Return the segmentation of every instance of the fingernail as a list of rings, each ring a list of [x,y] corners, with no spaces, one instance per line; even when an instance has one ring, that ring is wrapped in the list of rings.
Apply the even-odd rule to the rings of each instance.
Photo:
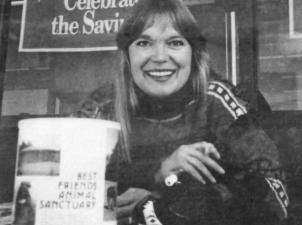
[[[220,172],[223,174],[225,174],[225,170],[224,169],[220,169]]]
[[[214,178],[210,179],[212,180],[212,183],[216,183],[216,179]]]

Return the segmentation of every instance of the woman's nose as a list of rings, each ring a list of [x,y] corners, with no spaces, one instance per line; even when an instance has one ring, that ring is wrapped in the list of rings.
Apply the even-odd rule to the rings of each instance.
[[[151,59],[155,62],[158,62],[159,63],[167,61],[168,57],[167,50],[163,44],[157,44],[156,46],[155,44],[153,51],[152,50],[152,55]]]

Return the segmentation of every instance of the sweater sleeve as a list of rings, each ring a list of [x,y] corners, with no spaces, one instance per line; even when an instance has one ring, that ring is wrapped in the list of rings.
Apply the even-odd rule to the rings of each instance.
[[[240,168],[240,172],[234,175],[235,179],[241,180],[242,184],[249,177],[255,178],[249,184],[249,188],[251,195],[251,201],[254,199],[260,199],[261,209],[265,208],[271,216],[280,220],[287,217],[287,209],[289,202],[282,180],[282,172],[277,149],[274,143],[262,129],[250,119],[247,111],[244,105],[230,90],[224,83],[214,81],[209,83],[208,94],[208,112],[210,116],[211,130],[215,138],[215,144],[222,155],[223,161],[226,167],[230,166]]]

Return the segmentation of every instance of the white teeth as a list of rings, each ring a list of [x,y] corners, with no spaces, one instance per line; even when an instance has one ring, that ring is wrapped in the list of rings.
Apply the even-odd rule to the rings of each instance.
[[[148,73],[152,76],[159,76],[157,77],[164,76],[168,76],[173,74],[173,71],[149,71]]]

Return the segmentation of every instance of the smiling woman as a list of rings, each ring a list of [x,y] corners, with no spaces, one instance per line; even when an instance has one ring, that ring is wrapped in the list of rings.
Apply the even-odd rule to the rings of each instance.
[[[209,71],[205,39],[202,35],[192,15],[181,0],[140,0],[122,26],[117,35],[117,44],[122,54],[122,72],[116,76],[116,97],[114,101],[103,103],[96,90],[75,115],[115,120],[121,123],[122,131],[120,144],[113,154],[107,170],[107,177],[118,182],[117,215],[120,224],[159,224],[168,225],[227,224],[238,225],[277,224],[287,217],[288,198],[280,178],[281,170],[276,146],[250,116],[245,103],[232,92],[229,84],[213,78]]]
[[[180,90],[188,80],[191,72],[191,66],[192,50],[190,45],[186,39],[174,28],[170,18],[166,16],[157,16],[153,21],[147,22],[147,27],[138,38],[129,47],[129,55],[131,71],[134,81],[141,90],[150,96],[162,98],[170,95]]]

